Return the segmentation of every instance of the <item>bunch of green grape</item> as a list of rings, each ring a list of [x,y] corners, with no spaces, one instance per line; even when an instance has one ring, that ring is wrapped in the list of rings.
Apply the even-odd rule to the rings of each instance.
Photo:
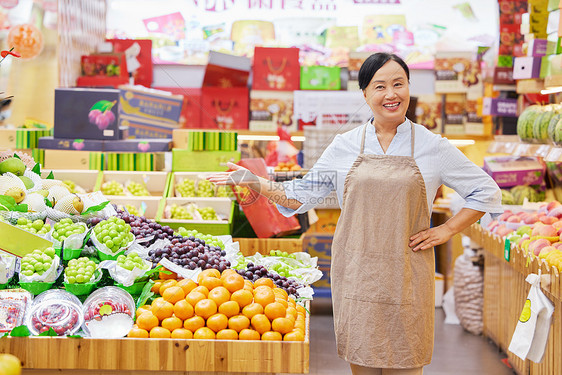
[[[173,219],[186,220],[192,220],[193,218],[192,214],[188,211],[186,207],[180,206],[174,204],[170,207],[171,213],[171,218]]]
[[[61,182],[68,188],[71,193],[77,193],[76,186],[75,182],[71,180],[65,180]]]
[[[85,256],[80,258],[70,260],[65,270],[65,275],[67,280],[69,284],[80,283],[88,283],[91,279],[97,267],[96,263]]]
[[[30,233],[43,235],[48,233],[51,230],[51,226],[49,224],[45,224],[42,220],[38,219],[34,221],[32,221],[22,217],[20,217],[17,221],[16,227],[20,228]]]
[[[114,253],[116,252],[121,248],[125,246],[134,239],[134,235],[131,232],[131,227],[122,219],[121,219],[114,216],[102,221],[94,227],[94,232],[97,239],[106,246]]]
[[[190,179],[185,178],[187,179],[183,179],[180,183],[176,185],[176,189],[182,197],[194,197],[196,196],[195,191],[195,181]]]
[[[101,190],[104,195],[108,195],[121,196],[126,195],[124,190],[124,186],[120,183],[116,181],[108,181],[101,185]]]
[[[176,233],[184,237],[191,237],[198,238],[204,240],[207,245],[211,246],[219,247],[224,250],[224,244],[221,240],[216,237],[209,234],[205,234],[201,233],[196,230],[188,230],[183,227],[179,227]]]
[[[117,259],[117,264],[121,267],[130,271],[136,267],[140,269],[146,269],[150,268],[137,253],[131,251],[127,256],[123,255],[119,255]]]
[[[287,252],[283,252],[279,250],[271,250],[269,256],[283,257],[286,258],[296,259],[296,257],[294,254],[290,254]]]
[[[132,181],[127,184],[127,190],[134,196],[150,196],[150,194],[145,185],[137,182]]]
[[[62,242],[72,234],[78,234],[86,232],[86,227],[78,223],[73,223],[71,219],[65,218],[59,222],[54,225],[54,230],[52,234],[53,238],[61,242]]]
[[[197,186],[197,197],[213,197],[215,196],[214,185],[213,183],[207,180],[202,179],[198,181]]]
[[[234,198],[235,196],[233,191],[232,190],[231,186],[225,185],[221,185],[217,187],[217,191],[216,196],[219,197],[223,197]]]
[[[21,273],[24,275],[29,277],[35,274],[41,275],[52,266],[53,261],[55,256],[55,250],[51,247],[42,250],[36,249],[31,253],[24,256],[21,260]]]
[[[131,204],[125,204],[124,208],[126,209],[129,214],[136,216],[140,216],[140,213],[137,207]]]
[[[216,221],[220,219],[218,218],[215,210],[211,207],[205,207],[203,208],[197,208],[198,211],[204,220],[211,220]]]

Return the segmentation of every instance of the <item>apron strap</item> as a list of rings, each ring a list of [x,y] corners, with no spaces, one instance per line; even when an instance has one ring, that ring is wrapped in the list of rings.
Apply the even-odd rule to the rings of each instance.
[[[362,154],[364,153],[364,149],[365,139],[367,127],[370,123],[371,122],[367,122],[367,124],[365,124],[363,133],[362,134],[361,146],[360,150],[360,154]]]
[[[413,123],[409,120],[411,127],[411,156],[413,159],[414,155],[414,151],[415,137],[415,133]]]

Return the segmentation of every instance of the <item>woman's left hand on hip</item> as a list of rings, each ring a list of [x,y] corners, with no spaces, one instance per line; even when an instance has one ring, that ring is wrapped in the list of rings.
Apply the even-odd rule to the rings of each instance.
[[[424,230],[410,237],[410,242],[409,247],[414,251],[422,250],[426,250],[438,245],[442,244],[448,241],[454,234],[446,225],[441,225],[436,227]]]

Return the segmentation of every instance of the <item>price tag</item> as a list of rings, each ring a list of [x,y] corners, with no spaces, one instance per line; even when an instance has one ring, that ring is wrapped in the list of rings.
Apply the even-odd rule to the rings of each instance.
[[[507,262],[511,261],[510,260],[510,249],[511,251],[510,240],[508,239],[505,240],[504,253],[504,257]]]

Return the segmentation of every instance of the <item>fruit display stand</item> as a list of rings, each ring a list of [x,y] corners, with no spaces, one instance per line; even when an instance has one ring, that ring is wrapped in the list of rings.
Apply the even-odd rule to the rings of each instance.
[[[296,238],[233,238],[233,241],[236,241],[240,243],[240,249],[244,256],[246,256],[257,253],[264,255],[269,254],[270,250],[278,250],[289,253],[299,252],[303,251],[303,244],[305,233]]]
[[[205,340],[157,339],[126,338],[122,339],[79,339],[52,337],[8,337],[0,339],[0,351],[16,355],[22,362],[26,370],[25,374],[50,375],[59,374],[88,375],[105,375],[122,374],[149,375],[163,374],[216,375],[235,373],[239,375],[250,374],[309,373],[309,319],[307,315],[305,341],[301,342],[269,341]]]
[[[66,169],[54,170],[46,169],[41,172],[42,178],[46,178],[52,171],[52,175],[55,179],[63,181],[72,181],[78,186],[82,188],[87,192],[95,191],[99,183],[100,177],[100,172],[95,170],[70,170]]]
[[[484,279],[484,306],[483,310],[484,328],[483,334],[488,337],[500,347],[507,355],[510,363],[515,371],[519,374],[542,375],[562,373],[562,358],[560,354],[562,350],[562,284],[558,268],[548,266],[544,261],[535,257],[531,257],[518,248],[511,249],[510,254],[506,258],[505,243],[503,239],[485,230],[478,224],[474,224],[462,232],[485,249]],[[537,364],[528,360],[523,361],[507,350],[530,288],[525,279],[531,273],[537,274],[541,269],[541,289],[554,305],[554,312],[550,329],[548,342],[542,362]]]
[[[163,197],[165,193],[168,184],[169,174],[166,172],[149,172],[127,171],[100,171],[101,176],[96,187],[96,190],[101,190],[102,185],[107,182],[114,181],[119,183],[124,186],[129,182],[133,182],[139,184],[144,185],[150,194],[150,196],[157,197]],[[107,194],[103,194],[112,200],[113,196]]]
[[[143,216],[149,219],[155,219],[157,215],[160,204],[163,198],[159,197],[143,197],[129,196],[123,197],[119,196],[109,197],[110,202],[115,205],[116,205],[119,210],[124,208],[131,213],[138,216]],[[138,211],[138,215],[134,212],[130,212],[131,210],[131,206]]]

